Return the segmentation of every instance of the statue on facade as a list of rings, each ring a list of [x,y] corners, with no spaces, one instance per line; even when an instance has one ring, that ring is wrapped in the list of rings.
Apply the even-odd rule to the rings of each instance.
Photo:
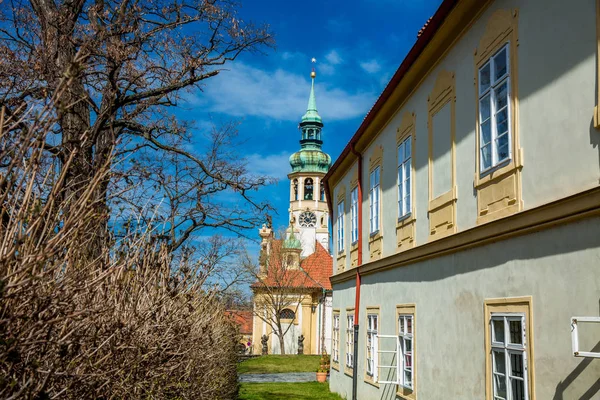
[[[267,355],[268,353],[268,347],[267,345],[268,339],[267,335],[262,335],[261,339],[262,349],[262,355]]]
[[[304,354],[304,348],[303,344],[304,340],[305,340],[304,335],[301,334],[298,338],[298,354],[300,355]]]

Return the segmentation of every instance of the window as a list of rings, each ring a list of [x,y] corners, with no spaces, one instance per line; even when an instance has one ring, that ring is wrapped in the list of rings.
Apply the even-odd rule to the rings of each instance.
[[[332,346],[331,355],[333,363],[339,363],[339,350],[340,328],[340,317],[339,312],[333,314],[333,327],[332,342]]]
[[[351,235],[352,245],[358,241],[358,187],[355,187],[351,192]]]
[[[346,367],[353,368],[354,354],[353,352],[354,348],[354,314],[347,314],[346,338]]]
[[[367,377],[372,377],[375,381],[377,378],[376,370],[377,364],[377,343],[378,321],[378,314],[367,314],[367,338],[366,347]]]
[[[298,200],[298,179],[294,179],[293,183],[294,199],[294,200]]]
[[[320,201],[326,201],[325,187],[323,183],[321,181],[320,186]]]
[[[286,308],[286,309],[281,310],[280,315],[280,319],[287,319],[291,320],[295,319],[295,312],[291,310]]]
[[[509,45],[505,44],[501,49],[490,58],[479,70],[479,93],[480,157],[480,172],[486,172],[511,158],[510,105],[510,79],[509,56]]]
[[[399,219],[409,215],[411,211],[411,155],[412,151],[411,146],[411,136],[402,141],[398,147],[398,173],[397,177],[398,191],[398,217]]]
[[[312,178],[306,178],[304,182],[304,200],[312,200],[313,198],[313,182]]]
[[[491,347],[493,394],[493,399],[520,400],[528,400],[527,361],[525,323],[525,314],[511,313],[506,314],[492,313],[491,320]]]
[[[534,359],[531,337],[533,337],[533,324],[531,319],[532,297],[517,297],[486,300],[484,304],[485,318],[486,374],[486,400],[535,400],[535,393],[533,389],[535,387],[533,365],[530,361]]]
[[[402,386],[409,389],[413,389],[413,362],[414,358],[413,351],[413,315],[407,314],[399,314],[398,319],[398,334],[400,354],[398,355],[399,369],[398,383]]]
[[[378,165],[370,174],[370,194],[369,192],[370,200],[370,234],[375,233],[379,231],[379,216],[380,182],[380,168]]]
[[[337,212],[337,246],[338,252],[343,252],[344,250],[344,200],[338,203]]]

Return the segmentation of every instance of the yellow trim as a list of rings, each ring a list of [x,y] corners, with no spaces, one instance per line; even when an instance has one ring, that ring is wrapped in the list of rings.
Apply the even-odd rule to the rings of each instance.
[[[400,252],[415,246],[416,226],[416,203],[415,199],[416,187],[416,160],[415,162],[416,134],[415,130],[416,124],[416,117],[415,113],[405,112],[402,117],[400,125],[397,129],[396,143],[398,147],[407,137],[411,136],[411,212],[410,216],[403,219],[398,219],[396,226],[396,240],[397,248]],[[396,150],[396,164],[398,164],[398,155]]]
[[[533,317],[532,296],[490,299],[484,300],[484,321],[485,367],[486,391],[486,400],[492,400],[493,396],[491,376],[492,374],[491,370],[492,366],[491,357],[490,319],[492,313],[524,313],[526,324],[526,348],[528,368],[528,380],[529,400],[535,400],[535,373],[534,350]]]
[[[600,129],[600,0],[596,0],[596,30],[597,52],[596,56],[597,62],[597,74],[596,78],[597,92],[596,105],[594,108],[593,120],[594,128]]]
[[[365,362],[364,375],[364,381],[378,388],[381,386],[367,374],[367,365],[366,367],[367,359],[367,347],[368,339],[367,341],[368,329],[368,318],[369,314],[373,314],[377,315],[377,332],[380,333],[380,321],[381,323],[380,314],[380,306],[367,306],[366,308],[364,329],[365,335],[364,358]],[[374,368],[378,368],[378,363],[374,363]],[[378,361],[378,353],[375,354],[377,360]],[[379,376],[379,372],[377,369],[377,376]],[[377,340],[377,338],[374,339]]]
[[[382,258],[383,237],[381,232],[381,228],[374,234],[369,236],[369,243],[368,241],[369,248],[369,252],[370,260],[377,260]],[[380,225],[381,223],[381,216],[380,218]]]
[[[334,322],[336,314],[339,318],[339,328],[341,328],[341,316],[340,309],[338,308],[332,310],[332,336],[331,334],[332,340],[332,352],[333,350],[333,341],[335,334],[334,327]],[[333,356],[331,359],[331,367],[339,372],[340,370],[340,364],[339,359],[341,358],[340,345],[340,339],[338,336],[338,360],[337,362],[333,360]],[[341,337],[341,334],[338,328],[338,333]]]
[[[477,223],[480,224],[512,214],[523,209],[521,190],[521,171],[523,164],[523,152],[519,142],[518,71],[518,10],[500,10],[494,12],[487,22],[485,31],[474,54],[474,73],[476,108],[476,157],[474,181],[474,185],[477,192]],[[480,172],[480,137],[479,114],[479,69],[499,50],[508,42],[509,44],[510,91],[511,141],[511,151],[512,157],[507,165],[497,168],[482,176]]]
[[[455,138],[456,114],[456,93],[455,76],[454,72],[443,70],[438,73],[433,89],[428,99],[428,165],[429,187],[429,240],[435,240],[457,232],[456,221],[456,203],[457,199],[456,180],[456,161]],[[433,142],[434,138],[433,125],[433,117],[447,105],[450,105],[450,136],[451,166],[451,186],[449,191],[434,198],[433,166],[434,168],[433,151]]]
[[[401,253],[394,254],[383,259],[366,263],[358,268],[361,275],[379,272],[385,270],[409,265],[429,259],[447,255],[472,248],[531,233],[540,231],[586,218],[592,218],[600,215],[600,186],[541,206],[514,214],[505,218],[465,230],[438,241],[427,243]],[[354,279],[355,271],[349,271],[330,277],[332,284],[336,284]]]
[[[416,349],[417,327],[416,318],[417,320],[416,303],[407,303],[405,304],[400,304],[396,305],[396,335],[399,336],[399,330],[398,317],[402,314],[411,314],[413,318],[412,332],[413,336],[412,345],[412,360],[413,390],[408,389],[398,385],[396,393],[398,397],[408,400],[417,400],[417,354]],[[401,360],[397,360],[397,362],[401,362]]]
[[[353,367],[348,367],[346,363],[346,359],[344,357],[344,373],[349,376],[352,377],[356,358],[353,352],[352,351],[353,359]],[[345,320],[345,324],[346,328],[347,328],[347,317],[351,315],[355,318],[356,318],[355,308],[353,307],[351,308],[346,308]],[[353,345],[357,338],[353,337]],[[345,344],[347,344],[347,338],[345,335]],[[344,332],[347,336],[347,329]],[[346,347],[346,353],[348,353],[348,349]],[[352,331],[354,329],[353,325],[352,327]]]

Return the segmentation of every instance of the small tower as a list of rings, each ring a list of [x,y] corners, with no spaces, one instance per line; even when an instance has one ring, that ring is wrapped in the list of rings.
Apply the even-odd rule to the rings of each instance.
[[[311,73],[311,87],[307,109],[298,127],[301,133],[300,150],[291,155],[289,159],[292,171],[288,176],[290,180],[290,229],[288,233],[292,230],[299,233],[300,240],[302,244],[302,257],[306,257],[315,251],[315,241],[319,241],[327,250],[329,245],[328,228],[328,210],[322,178],[328,171],[331,165],[331,157],[321,150],[322,144],[322,134],[323,122],[317,111],[315,92],[315,82],[316,74],[314,66]],[[312,62],[317,62],[313,57]]]
[[[259,257],[259,277],[263,277],[267,276],[268,262],[271,251],[271,241],[273,237],[273,232],[270,226],[263,224],[262,228],[258,231],[261,238],[260,250]]]
[[[290,233],[286,240],[284,240],[282,247],[282,260],[285,270],[296,270],[300,268],[300,257],[302,250],[302,245],[300,241],[295,236],[293,229],[290,229]]]

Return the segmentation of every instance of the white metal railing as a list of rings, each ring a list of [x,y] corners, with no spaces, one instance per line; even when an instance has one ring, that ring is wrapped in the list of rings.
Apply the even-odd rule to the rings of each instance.
[[[571,331],[572,345],[573,357],[581,357],[600,358],[600,352],[595,352],[579,351],[578,325],[580,323],[600,323],[600,317],[571,317]]]

